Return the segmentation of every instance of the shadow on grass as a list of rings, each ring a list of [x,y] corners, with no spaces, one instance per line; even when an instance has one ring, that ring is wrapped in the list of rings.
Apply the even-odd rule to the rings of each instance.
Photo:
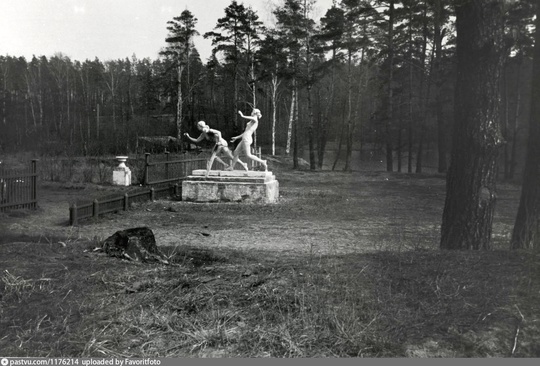
[[[9,356],[136,357],[389,357],[540,357],[539,341],[540,259],[538,254],[523,252],[452,252],[430,251],[385,252],[339,256],[283,256],[274,252],[207,249],[184,246],[160,248],[172,262],[171,266],[138,263],[111,258],[91,250],[95,243],[79,241],[61,244],[57,239],[46,241],[0,245],[0,263],[4,269],[0,276],[1,309],[0,348]]]

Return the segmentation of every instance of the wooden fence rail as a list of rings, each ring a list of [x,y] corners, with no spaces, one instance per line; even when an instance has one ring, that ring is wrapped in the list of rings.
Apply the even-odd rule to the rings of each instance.
[[[191,170],[206,166],[206,158],[179,160],[170,160],[168,154],[166,154],[166,161],[158,162],[150,162],[150,154],[146,154],[145,159],[144,182],[144,186],[149,188],[142,189],[134,192],[129,192],[117,196],[80,204],[74,203],[70,206],[69,221],[71,225],[77,225],[80,220],[94,217],[95,218],[105,214],[128,210],[131,204],[150,200],[151,201],[161,198],[181,195],[181,182],[184,177],[191,173]]]
[[[165,154],[167,160],[161,161],[150,162],[150,153],[145,153],[145,163],[143,185],[155,185],[174,182],[189,175],[194,169],[206,169],[206,164],[208,157],[204,156],[199,158],[189,159],[170,160],[170,155],[167,151]]]
[[[170,160],[170,154],[165,151],[166,161],[160,161],[150,162],[150,154],[145,152],[145,163],[143,183],[145,185],[153,185],[174,182],[191,174],[192,171],[198,169],[207,169],[207,162],[210,156],[208,155],[201,154],[201,157],[189,159]],[[227,167],[215,160],[212,169],[223,169]],[[255,156],[261,157],[261,149],[260,147],[252,152]],[[249,161],[252,170],[260,165],[260,164],[254,161]]]
[[[80,220],[93,217],[96,218],[104,214],[128,210],[132,203],[158,199],[169,196],[181,196],[181,182],[186,177],[195,169],[206,169],[207,156],[191,159],[171,160],[168,152],[165,152],[166,157],[165,161],[159,161],[151,162],[149,153],[145,153],[145,161],[143,185],[150,188],[114,197],[81,204],[74,203],[70,207],[70,225],[76,225]],[[223,167],[219,162],[215,161],[214,164]],[[260,158],[260,148],[257,154]]]
[[[29,168],[23,170],[9,169],[0,164],[0,212],[16,209],[37,209],[38,193],[37,187],[38,183],[37,160],[32,160]]]
[[[164,187],[153,187],[135,192],[128,192],[121,196],[114,197],[101,200],[96,199],[92,202],[80,204],[74,203],[70,206],[69,222],[71,226],[79,224],[79,220],[90,218],[97,218],[102,215],[109,213],[115,213],[121,211],[127,211],[133,203],[148,201],[152,201],[161,198],[180,195],[181,187],[177,182],[176,184]]]

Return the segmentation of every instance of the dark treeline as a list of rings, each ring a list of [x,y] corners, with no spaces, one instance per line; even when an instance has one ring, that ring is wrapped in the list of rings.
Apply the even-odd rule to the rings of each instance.
[[[238,109],[250,114],[253,106],[262,110],[263,118],[258,130],[256,144],[263,147],[263,154],[292,154],[297,165],[300,150],[307,151],[311,168],[329,167],[350,170],[355,149],[377,149],[385,156],[387,170],[421,172],[426,154],[439,157],[435,162],[440,173],[446,171],[451,147],[451,132],[454,122],[454,91],[456,76],[455,5],[442,0],[340,0],[319,19],[313,19],[313,0],[284,0],[274,9],[275,27],[264,27],[256,10],[234,0],[227,6],[213,31],[202,35],[212,40],[213,55],[203,62],[192,42],[197,32],[197,18],[188,9],[170,20],[160,59],[138,59],[134,56],[118,60],[72,60],[64,54],[27,58],[12,56],[0,56],[0,151],[9,152],[33,150],[41,154],[91,155],[134,152],[140,136],[171,136],[181,139],[184,132],[197,133],[194,127],[198,120],[204,120],[228,138],[239,133],[243,127],[238,119]],[[523,144],[529,107],[533,20],[532,1],[521,1],[504,14],[504,28],[508,43],[501,86],[502,92],[500,122],[505,140],[501,174],[512,179],[523,158],[518,147]],[[322,161],[329,146],[338,151],[332,161]]]

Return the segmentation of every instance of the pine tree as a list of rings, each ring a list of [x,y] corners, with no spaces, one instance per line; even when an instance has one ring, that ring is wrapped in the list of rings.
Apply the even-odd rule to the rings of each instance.
[[[503,33],[503,0],[468,0],[456,2],[457,58],[457,74],[455,104],[455,120],[451,160],[447,178],[447,190],[441,230],[441,249],[490,249],[493,216],[496,199],[496,165],[499,152],[503,143],[499,123],[499,84],[505,52]]]
[[[331,54],[328,64],[330,71],[330,79],[327,96],[326,95],[327,102],[325,110],[323,114],[319,138],[318,151],[318,168],[322,169],[324,158],[324,154],[327,141],[330,122],[330,114],[335,98],[336,70],[343,56],[342,51],[342,47],[345,23],[345,11],[334,4],[321,19],[321,26],[318,38],[323,44],[322,48],[326,52],[330,52]]]
[[[187,70],[188,75],[187,79],[189,80],[190,53],[193,47],[193,37],[198,34],[195,28],[197,20],[189,10],[184,10],[179,17],[172,18],[174,19],[168,22],[169,26],[167,28],[169,32],[169,36],[165,39],[168,44],[167,49],[161,53],[168,57],[172,57],[175,63],[177,70],[177,91],[176,122],[176,129],[177,139],[181,139],[183,132],[183,105],[185,102],[182,90],[182,82],[184,70]]]
[[[532,88],[531,106],[529,124],[529,129],[527,151],[520,202],[511,240],[511,249],[531,249],[540,247],[540,147],[539,143],[540,139],[540,105],[538,102],[540,96],[540,10],[537,4],[536,15],[536,21],[535,42],[533,58],[533,68],[531,84]]]
[[[233,125],[234,133],[238,132],[239,128],[238,123],[238,116],[240,93],[240,79],[242,75],[241,68],[245,65],[244,70],[250,70],[244,74],[248,80],[254,76],[252,72],[254,69],[251,62],[253,53],[254,41],[258,38],[261,24],[256,13],[252,10],[234,0],[225,10],[225,17],[218,19],[215,29],[222,32],[206,32],[203,37],[212,39],[213,51],[214,54],[221,53],[225,56],[225,61],[228,67],[231,71],[231,75],[233,87],[232,107],[227,111],[228,116],[234,121]]]

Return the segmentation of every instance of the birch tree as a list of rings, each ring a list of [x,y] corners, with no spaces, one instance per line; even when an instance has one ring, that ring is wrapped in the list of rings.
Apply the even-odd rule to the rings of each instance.
[[[269,84],[272,110],[271,125],[271,154],[276,155],[276,134],[277,112],[278,100],[281,93],[281,88],[284,78],[287,56],[283,51],[284,47],[282,41],[275,32],[270,31],[267,35],[265,39],[261,41],[261,45],[257,55],[258,61],[261,67],[261,79],[265,81]]]
[[[298,168],[298,141],[297,136],[294,132],[298,123],[298,84],[300,61],[302,46],[302,41],[306,38],[305,29],[303,26],[305,14],[303,10],[303,0],[285,0],[284,4],[273,12],[277,19],[276,28],[280,36],[283,40],[284,48],[287,52],[289,56],[288,64],[289,74],[291,78],[291,100],[290,113],[287,133],[286,154],[289,155],[291,151],[291,143],[293,146],[293,164],[294,168]]]

